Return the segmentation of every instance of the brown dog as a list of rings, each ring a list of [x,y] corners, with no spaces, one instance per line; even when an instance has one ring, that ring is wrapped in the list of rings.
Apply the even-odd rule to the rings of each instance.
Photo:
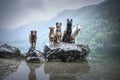
[[[57,40],[57,42],[61,42],[62,33],[61,30],[62,23],[58,23],[57,21],[56,26],[56,33],[55,33]]]
[[[31,48],[34,48],[35,50],[37,38],[37,31],[33,30],[32,30],[29,36],[29,41],[31,45]]]
[[[56,36],[54,32],[54,27],[49,27],[50,30],[49,35],[49,43],[54,44],[56,42],[57,42]]]

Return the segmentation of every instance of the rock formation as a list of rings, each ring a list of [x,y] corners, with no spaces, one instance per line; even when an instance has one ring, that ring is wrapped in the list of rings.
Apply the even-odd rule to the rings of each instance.
[[[45,60],[42,52],[40,52],[40,51],[33,48],[30,48],[28,52],[26,54],[26,60],[29,62],[44,62]]]
[[[49,61],[55,60],[66,61],[74,61],[82,59],[85,59],[87,57],[90,50],[88,46],[78,45],[80,44],[76,45],[78,44],[65,43],[61,42],[62,43],[52,45],[48,44],[44,46],[44,48],[45,58]]]
[[[5,44],[4,44],[0,46],[0,57],[3,58],[13,58],[24,57],[20,54],[20,50],[18,48]]]

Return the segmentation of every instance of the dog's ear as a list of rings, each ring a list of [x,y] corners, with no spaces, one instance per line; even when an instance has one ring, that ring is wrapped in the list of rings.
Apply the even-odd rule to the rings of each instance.
[[[35,32],[36,33],[37,33],[36,29]]]
[[[35,31],[32,30],[29,32],[33,33]]]
[[[73,21],[71,18],[71,23]]]
[[[60,23],[60,26],[62,26],[62,23]]]
[[[84,27],[82,25],[81,23],[81,27]]]
[[[70,19],[67,19],[67,23],[69,20]]]
[[[56,27],[58,24],[58,22],[56,22]]]

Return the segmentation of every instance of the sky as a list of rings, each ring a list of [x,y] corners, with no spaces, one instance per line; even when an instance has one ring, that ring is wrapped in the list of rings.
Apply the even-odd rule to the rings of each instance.
[[[97,4],[105,0],[0,0],[0,28],[7,28],[14,29],[22,25],[25,25],[30,23],[34,21],[42,21],[51,19],[55,16],[60,12],[67,9],[75,9],[80,8],[84,6],[90,5]]]

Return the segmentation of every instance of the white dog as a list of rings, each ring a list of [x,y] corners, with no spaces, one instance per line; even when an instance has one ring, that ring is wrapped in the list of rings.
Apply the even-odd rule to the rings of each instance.
[[[77,27],[74,27],[72,30],[71,39],[73,42],[74,43],[75,43],[75,39],[79,32],[82,28],[82,25],[77,25]]]

